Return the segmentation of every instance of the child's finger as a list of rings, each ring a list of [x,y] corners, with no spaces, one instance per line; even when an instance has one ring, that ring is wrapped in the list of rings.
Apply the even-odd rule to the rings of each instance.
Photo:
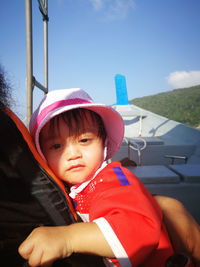
[[[28,261],[30,266],[33,267],[41,266],[42,267],[51,267],[53,263],[53,261],[56,259],[53,259],[51,255],[42,250],[38,248],[35,248],[32,252],[30,256]]]
[[[29,235],[21,244],[18,249],[19,254],[25,259],[29,259],[30,256],[33,251],[36,240],[35,239],[35,232],[37,232],[37,228],[33,230]]]
[[[33,250],[33,244],[32,246],[30,242],[26,242],[28,241],[26,240],[19,246],[18,250],[19,254],[25,259],[29,259],[29,257]]]
[[[31,251],[33,252],[29,255],[28,262],[31,267],[35,267],[43,265],[42,264],[42,258],[43,252],[39,249],[36,247]]]

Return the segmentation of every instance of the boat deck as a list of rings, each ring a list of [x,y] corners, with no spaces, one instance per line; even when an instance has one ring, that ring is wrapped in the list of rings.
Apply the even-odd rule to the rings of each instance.
[[[200,224],[200,209],[198,205],[200,202],[200,131],[191,127],[185,125],[168,119],[132,105],[126,105],[122,106],[113,106],[123,116],[125,127],[125,138],[118,153],[111,160],[120,161],[127,158],[136,164],[136,166],[125,166],[131,171],[142,181],[147,189],[153,194],[159,194],[173,197],[181,201]]]

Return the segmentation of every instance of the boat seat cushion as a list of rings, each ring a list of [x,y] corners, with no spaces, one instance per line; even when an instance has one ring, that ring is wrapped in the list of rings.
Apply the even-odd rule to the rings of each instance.
[[[181,176],[182,179],[186,182],[192,183],[196,183],[196,182],[200,183],[200,164],[176,164],[174,165],[169,165],[170,169],[177,173],[177,174]]]
[[[180,181],[180,176],[165,166],[163,165],[152,165],[150,166],[142,166],[132,167],[128,167],[128,169],[132,172],[145,184],[152,184],[179,183]]]

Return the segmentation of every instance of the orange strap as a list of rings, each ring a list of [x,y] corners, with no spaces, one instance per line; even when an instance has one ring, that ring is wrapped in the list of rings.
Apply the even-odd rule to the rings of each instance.
[[[35,158],[39,163],[42,167],[52,178],[60,187],[63,191],[68,201],[70,210],[76,220],[77,220],[77,215],[72,204],[71,200],[66,191],[63,182],[59,179],[58,179],[52,171],[44,161],[39,154],[36,149],[33,141],[27,128],[23,123],[17,116],[17,115],[12,112],[8,107],[5,107],[5,113],[12,119],[23,136],[31,151]]]

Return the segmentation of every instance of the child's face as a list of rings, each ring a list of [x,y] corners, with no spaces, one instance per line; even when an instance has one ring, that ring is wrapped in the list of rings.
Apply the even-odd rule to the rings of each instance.
[[[40,142],[43,153],[50,167],[57,176],[61,179],[72,185],[81,183],[90,179],[101,165],[103,161],[104,153],[104,148],[102,139],[98,135],[98,130],[97,125],[94,125],[90,118],[85,119],[84,124],[84,131],[76,136],[70,134],[68,126],[61,117],[58,123],[58,127],[52,131],[50,129],[50,122],[47,123],[42,130],[40,136]]]

